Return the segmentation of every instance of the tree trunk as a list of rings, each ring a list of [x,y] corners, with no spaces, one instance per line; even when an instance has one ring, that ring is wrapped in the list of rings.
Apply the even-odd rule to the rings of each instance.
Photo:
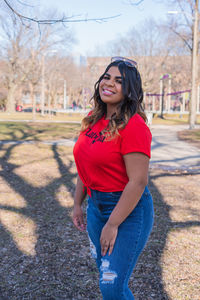
[[[51,97],[49,91],[48,92],[48,114],[50,117],[51,113]]]
[[[36,119],[36,100],[34,92],[34,86],[30,81],[29,86],[30,90],[30,94],[32,106],[32,120],[35,121]]]
[[[15,91],[17,87],[16,85],[12,85],[8,90],[7,101],[6,107],[6,111],[9,113],[14,113],[16,111],[15,106],[16,105],[15,100]]]

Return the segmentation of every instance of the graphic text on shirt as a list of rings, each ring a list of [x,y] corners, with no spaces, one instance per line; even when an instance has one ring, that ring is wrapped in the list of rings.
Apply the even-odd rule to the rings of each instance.
[[[88,128],[85,134],[86,136],[92,139],[92,144],[96,142],[101,142],[103,143],[105,139],[105,136],[102,135],[101,132],[97,133],[91,130],[93,129],[89,128],[89,130]]]

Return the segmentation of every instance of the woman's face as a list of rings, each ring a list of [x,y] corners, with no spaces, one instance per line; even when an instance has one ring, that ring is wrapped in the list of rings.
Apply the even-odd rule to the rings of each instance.
[[[99,85],[99,93],[102,101],[108,105],[114,107],[118,105],[124,98],[122,91],[122,77],[120,72],[117,66],[112,66],[105,74]]]

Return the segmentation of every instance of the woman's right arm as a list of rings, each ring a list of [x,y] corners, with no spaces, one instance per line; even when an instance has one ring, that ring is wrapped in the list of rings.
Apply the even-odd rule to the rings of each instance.
[[[80,231],[84,231],[86,229],[86,225],[84,222],[83,212],[82,208],[82,204],[87,194],[87,191],[82,182],[78,174],[77,179],[77,183],[75,191],[74,199],[73,218],[73,222],[76,228],[80,230]]]

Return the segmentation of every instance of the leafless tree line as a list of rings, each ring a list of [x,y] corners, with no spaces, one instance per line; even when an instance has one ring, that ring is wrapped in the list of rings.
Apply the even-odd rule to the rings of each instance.
[[[22,94],[29,92],[31,99],[31,104],[34,108],[36,104],[35,95],[40,93],[42,76],[42,69],[45,63],[45,72],[43,75],[45,78],[45,85],[47,93],[47,97],[55,101],[55,91],[59,93],[62,81],[68,77],[70,78],[69,70],[72,73],[77,71],[68,53],[71,46],[75,41],[72,32],[67,28],[63,29],[63,28],[44,25],[38,30],[38,26],[26,26],[22,23],[17,21],[13,14],[5,14],[5,13],[0,16],[0,24],[2,39],[0,53],[0,61],[1,65],[0,78],[1,105],[6,104],[7,112],[14,112],[16,103],[20,102]]]
[[[0,29],[3,35],[0,53],[0,62],[1,66],[0,77],[0,107],[6,107],[7,112],[14,112],[16,104],[21,104],[21,99],[23,94],[28,94],[33,108],[33,115],[35,115],[36,103],[36,97],[39,93],[41,101],[42,88],[46,102],[47,110],[51,107],[58,108],[63,101],[64,93],[64,83],[67,83],[67,89],[71,95],[71,99],[82,98],[83,84],[86,80],[83,69],[85,67],[78,67],[71,56],[69,54],[71,47],[75,41],[74,36],[67,23],[91,21],[98,22],[104,22],[117,16],[102,17],[93,19],[79,16],[61,16],[56,12],[47,12],[39,13],[38,8],[20,1],[3,0],[1,4],[2,11],[0,17]]]
[[[154,0],[155,5],[161,2],[166,4],[167,21],[157,23],[153,20],[145,20],[142,24],[137,26],[137,28],[133,28],[128,31],[126,36],[121,37],[109,44],[111,53],[115,48],[119,54],[137,58],[140,70],[142,74],[144,86],[145,90],[155,92],[158,88],[158,81],[160,76],[167,73],[172,75],[172,89],[175,91],[182,89],[191,89],[191,72],[193,48],[193,38],[195,6],[197,2],[196,0],[174,0],[166,1]],[[127,0],[133,7],[141,4],[145,5],[146,0],[139,1]],[[199,25],[198,48],[198,54],[200,51],[200,25]],[[198,59],[198,68],[200,64],[200,59]],[[173,14],[167,13],[171,11],[175,13]],[[200,85],[200,80],[196,83]],[[200,73],[198,77],[200,78]]]
[[[193,1],[187,0],[181,0],[177,1],[169,1],[173,5],[177,4],[181,15],[170,17],[166,23],[157,23],[153,20],[147,20],[142,23],[136,28],[130,28],[124,36],[120,36],[115,40],[106,45],[106,49],[99,49],[105,58],[99,57],[100,58],[87,59],[87,66],[81,66],[76,64],[73,59],[68,53],[75,40],[72,31],[67,27],[58,27],[55,25],[51,26],[43,24],[39,29],[33,24],[25,25],[21,22],[17,21],[15,14],[0,15],[0,25],[3,36],[0,53],[1,57],[0,62],[1,66],[0,77],[0,97],[1,105],[5,105],[8,112],[14,111],[16,103],[21,103],[22,95],[27,93],[30,97],[32,106],[34,112],[36,107],[36,95],[41,95],[42,81],[45,77],[45,92],[46,104],[48,108],[52,107],[57,108],[61,107],[64,94],[64,82],[67,82],[67,93],[71,102],[75,99],[78,102],[83,105],[84,90],[92,90],[95,82],[105,66],[109,61],[109,57],[115,55],[122,55],[133,57],[137,60],[143,81],[144,90],[147,92],[159,92],[159,81],[161,76],[166,73],[172,75],[172,91],[189,89],[191,85],[192,19],[189,19],[189,14],[193,14]],[[140,5],[143,1],[135,1],[134,5]],[[87,97],[92,96],[88,92]],[[48,18],[53,20],[52,15]]]

